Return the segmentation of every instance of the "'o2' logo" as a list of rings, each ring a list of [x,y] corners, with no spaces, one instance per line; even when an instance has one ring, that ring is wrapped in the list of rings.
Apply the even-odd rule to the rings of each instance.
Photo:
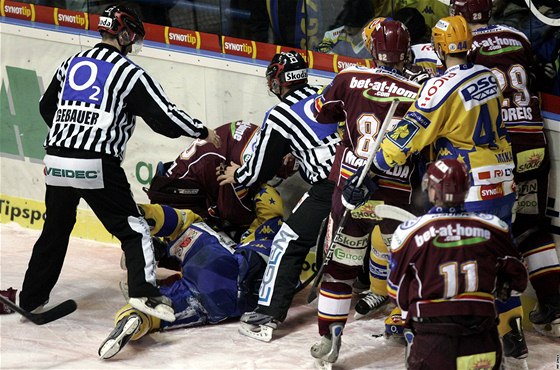
[[[100,105],[103,99],[104,86],[111,70],[114,65],[108,62],[87,58],[74,58],[70,64],[67,72],[67,76],[64,85],[62,100],[83,102]]]

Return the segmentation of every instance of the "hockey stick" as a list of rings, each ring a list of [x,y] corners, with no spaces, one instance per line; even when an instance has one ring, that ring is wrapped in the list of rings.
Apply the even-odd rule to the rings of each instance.
[[[308,296],[307,301],[309,303],[313,302],[317,297],[317,289],[321,281],[324,269],[332,258],[334,251],[334,246],[338,236],[341,234],[344,228],[348,217],[350,213],[347,207],[344,211],[335,233],[334,233],[323,262],[317,273],[317,275]],[[372,164],[373,160],[390,123],[397,107],[399,103],[399,99],[394,99],[386,115],[382,125],[379,131],[371,152],[356,183],[357,187],[361,186]]]
[[[375,207],[374,211],[376,215],[382,218],[391,219],[403,222],[416,218],[416,216],[409,212],[401,208],[395,206],[384,204],[380,204]]]
[[[54,321],[67,315],[73,312],[77,309],[77,303],[73,300],[69,300],[65,301],[54,307],[46,311],[39,313],[32,313],[25,310],[20,307],[5,297],[0,294],[0,298],[1,302],[23,316],[32,322],[37,325],[42,325]]]

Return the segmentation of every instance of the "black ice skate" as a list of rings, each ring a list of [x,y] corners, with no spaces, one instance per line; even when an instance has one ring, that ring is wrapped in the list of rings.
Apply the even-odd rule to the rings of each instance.
[[[551,337],[560,337],[560,304],[555,305],[551,304],[537,304],[534,309],[534,310],[530,312],[529,319],[533,325],[536,331],[543,335]]]
[[[240,326],[238,330],[240,334],[247,336],[254,339],[266,342],[271,342],[273,332],[278,326],[278,321],[271,316],[253,311],[255,312],[247,312],[243,314],[240,320]]]
[[[98,355],[103,359],[108,359],[116,355],[128,342],[133,335],[140,329],[142,321],[139,315],[135,314],[131,314],[123,318],[118,322],[113,330],[101,345],[98,351]]]

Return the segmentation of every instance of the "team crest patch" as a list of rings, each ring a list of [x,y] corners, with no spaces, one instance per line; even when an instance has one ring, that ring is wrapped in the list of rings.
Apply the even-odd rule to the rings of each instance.
[[[399,149],[404,149],[417,132],[418,132],[419,128],[413,124],[405,121],[404,123],[397,125],[397,127],[387,134],[387,138],[396,145]]]

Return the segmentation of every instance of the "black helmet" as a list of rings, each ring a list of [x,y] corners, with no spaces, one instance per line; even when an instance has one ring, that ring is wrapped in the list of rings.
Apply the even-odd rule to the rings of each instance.
[[[297,84],[307,83],[307,64],[303,57],[297,52],[292,50],[292,51],[275,54],[266,70],[266,77],[270,91],[279,96],[281,92],[280,89],[281,86],[289,86]]]
[[[128,7],[119,5],[114,5],[107,8],[100,17],[98,27],[98,32],[106,32],[112,35],[118,36],[121,32],[126,31],[128,38],[127,37],[129,43],[134,43],[145,36],[145,32],[142,21],[136,11]]]

